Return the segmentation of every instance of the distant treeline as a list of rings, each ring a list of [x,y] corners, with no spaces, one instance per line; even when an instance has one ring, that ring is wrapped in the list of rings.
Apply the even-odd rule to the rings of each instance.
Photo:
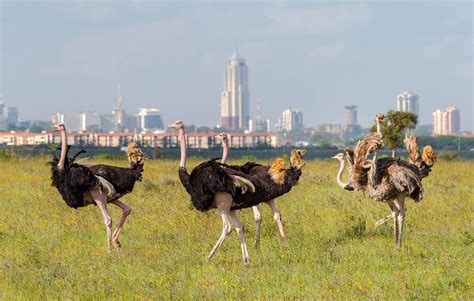
[[[431,145],[435,150],[440,158],[448,160],[454,160],[459,158],[474,159],[474,138],[467,138],[450,136],[440,137],[421,136],[419,139],[420,146]],[[289,157],[290,151],[297,147],[291,146],[286,146],[277,148],[265,148],[261,147],[253,149],[230,148],[230,159],[258,160],[262,160],[280,157]],[[24,158],[36,156],[45,156],[50,157],[56,145],[18,146],[13,147],[0,145],[0,158],[12,158],[19,157]],[[123,149],[118,147],[114,148],[83,146],[72,146],[70,153],[70,157],[83,148],[88,152],[82,156],[106,159],[121,159],[125,158],[125,153]],[[147,157],[151,159],[179,159],[180,153],[179,148],[144,148]],[[305,155],[305,159],[324,158],[329,158],[341,151],[335,146],[333,147],[305,147],[307,151]],[[219,158],[222,154],[222,148],[214,148],[210,149],[187,149],[187,157],[214,158]],[[382,150],[381,156],[390,156],[390,150]],[[398,156],[402,157],[407,156],[403,149],[398,152]]]

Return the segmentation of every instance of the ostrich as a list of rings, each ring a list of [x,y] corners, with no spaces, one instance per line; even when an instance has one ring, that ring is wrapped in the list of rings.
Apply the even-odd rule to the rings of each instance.
[[[103,216],[107,232],[108,252],[113,245],[118,250],[121,246],[119,240],[119,235],[127,217],[131,213],[131,208],[118,199],[132,191],[136,181],[141,181],[145,156],[139,147],[134,143],[129,144],[127,153],[130,164],[130,168],[126,168],[104,165],[100,165],[86,166],[74,163],[75,158],[84,151],[82,150],[71,159],[67,157],[68,151],[66,129],[63,123],[55,126],[60,131],[61,137],[61,152],[59,160],[55,154],[51,163],[52,185],[55,186],[68,206],[76,209],[80,207],[84,207],[95,203],[99,208]],[[111,203],[122,209],[122,214],[115,230],[112,233],[112,219],[108,211],[107,203]]]
[[[382,224],[393,218],[394,220],[394,241],[397,247],[401,249],[402,243],[402,236],[406,211],[405,200],[408,196],[416,202],[422,201],[424,190],[421,181],[422,178],[428,175],[429,171],[427,167],[418,167],[428,164],[422,162],[422,156],[416,156],[416,162],[408,162],[391,158],[386,158],[378,159],[376,162],[366,159],[370,152],[380,149],[383,144],[381,133],[373,133],[367,135],[360,141],[356,145],[349,161],[352,164],[349,169],[350,173],[350,184],[342,182],[342,176],[345,166],[345,155],[342,153],[332,157],[340,161],[340,167],[336,178],[339,186],[345,189],[351,187],[369,197],[377,201],[386,202],[390,207],[392,214],[383,219],[379,220],[376,224]],[[409,147],[409,154],[412,155],[413,149],[419,150],[417,144],[415,148],[413,145],[411,151]]]
[[[231,234],[231,219],[234,224],[240,239],[242,255],[244,264],[249,264],[249,257],[244,235],[244,229],[237,214],[236,210],[250,207],[288,192],[294,184],[298,181],[301,171],[295,168],[291,168],[285,171],[284,183],[280,185],[269,183],[256,176],[249,175],[237,169],[215,161],[218,159],[206,161],[196,166],[190,174],[186,171],[186,141],[184,125],[181,121],[176,121],[168,126],[178,130],[181,155],[179,166],[179,177],[182,184],[190,196],[194,207],[200,211],[207,211],[211,209],[218,209],[221,215],[223,223],[223,229],[221,235],[209,254],[207,259],[211,260],[214,257],[226,238]],[[247,167],[253,164],[248,163]]]
[[[277,206],[275,198],[264,202],[272,209],[274,219],[277,225],[281,238],[286,242],[286,238],[282,222],[280,210]],[[238,169],[249,174],[262,175],[265,179],[270,167],[258,164],[251,162],[253,163],[247,163]],[[257,247],[260,241],[260,228],[262,220],[262,215],[258,204],[254,206],[252,206],[256,228],[255,229],[255,241],[254,246]],[[222,143],[223,148],[223,152],[222,156],[221,163],[226,163],[229,148],[228,143],[228,135],[224,133],[219,133],[216,137],[220,139]]]

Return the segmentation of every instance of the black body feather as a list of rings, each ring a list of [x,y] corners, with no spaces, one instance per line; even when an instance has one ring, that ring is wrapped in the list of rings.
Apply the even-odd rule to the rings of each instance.
[[[207,211],[213,208],[214,197],[216,192],[225,192],[231,194],[233,198],[233,203],[232,210],[237,209],[248,208],[282,195],[290,191],[293,186],[297,183],[302,171],[295,168],[291,168],[286,171],[284,184],[280,185],[276,184],[268,174],[269,168],[253,162],[248,162],[241,166],[231,166],[217,162],[217,158],[204,162],[195,167],[189,176],[185,168],[179,168],[179,177],[182,184],[188,193],[195,208],[200,211]],[[248,192],[242,193],[241,188],[235,188],[231,175],[240,176],[250,181],[255,187],[255,193]]]
[[[246,178],[245,174],[235,170],[230,169],[226,170],[225,167],[227,165],[216,162],[217,158],[204,162],[195,167],[190,175],[185,168],[179,168],[179,177],[182,184],[191,197],[191,200],[195,208],[200,211],[207,211],[213,208],[212,204],[214,200],[214,196],[216,192],[224,192],[229,193],[234,196],[239,189],[235,189],[231,175],[237,175]]]
[[[52,186],[55,186],[68,206],[76,209],[80,207],[84,207],[86,205],[84,201],[84,192],[98,185],[98,180],[94,175],[87,167],[74,163],[74,161],[68,158],[66,153],[66,158],[63,170],[58,169],[58,164],[59,160],[54,154],[53,159],[50,163],[51,167],[51,174]]]
[[[111,200],[114,200],[132,191],[136,181],[142,181],[143,163],[136,165],[132,168],[127,168],[104,165],[85,166],[75,163],[74,160],[81,154],[87,152],[84,150],[79,151],[72,159],[67,156],[70,148],[68,145],[67,149],[66,158],[63,171],[57,168],[59,160],[55,154],[53,154],[53,159],[50,163],[52,176],[51,174],[52,185],[57,188],[66,204],[73,208],[83,207],[87,205],[84,200],[84,193],[100,184],[98,179],[94,176],[101,176],[113,185],[116,193]]]
[[[284,183],[280,185],[274,182],[268,172],[269,167],[258,165],[251,169],[249,173],[250,178],[247,178],[255,185],[255,192],[242,194],[239,190],[234,196],[234,203],[231,210],[247,208],[260,204],[259,203],[268,201],[287,193],[297,184],[302,172],[301,170],[294,167],[289,168],[285,172]]]
[[[100,164],[101,165],[94,165],[89,167],[90,171],[95,175],[102,177],[112,184],[115,189],[116,193],[121,196],[133,191],[134,185],[136,181],[140,181],[142,177],[142,172],[143,168],[132,169],[130,168],[112,166]]]

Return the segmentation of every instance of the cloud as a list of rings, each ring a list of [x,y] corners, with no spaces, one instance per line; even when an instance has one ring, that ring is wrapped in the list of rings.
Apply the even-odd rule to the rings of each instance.
[[[276,6],[267,10],[266,16],[283,30],[287,32],[292,32],[302,34],[308,33],[321,34],[331,34],[343,32],[355,24],[366,23],[369,18],[369,10],[366,5],[352,4],[326,6],[321,5],[309,7],[303,6],[294,6],[288,7]]]

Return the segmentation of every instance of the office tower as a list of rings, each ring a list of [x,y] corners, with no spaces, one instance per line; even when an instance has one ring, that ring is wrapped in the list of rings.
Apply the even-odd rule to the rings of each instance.
[[[224,78],[224,88],[221,94],[221,115],[221,127],[226,129],[235,130],[243,130],[248,129],[250,117],[249,106],[248,73],[248,68],[244,60],[237,51],[230,57]]]
[[[148,132],[149,131],[153,131],[164,130],[164,125],[162,119],[161,114],[159,110],[154,108],[141,108],[140,110],[139,108],[139,112],[137,115],[137,128],[142,131]]]
[[[301,111],[292,109],[290,106],[289,108],[285,109],[282,114],[282,122],[281,129],[284,130],[289,131],[301,129],[303,128],[303,115]]]
[[[439,109],[433,112],[433,135],[455,135],[460,133],[460,110],[455,107],[449,107],[445,109]]]
[[[347,126],[350,125],[355,125],[358,123],[357,116],[357,106],[353,105],[348,106],[344,107],[344,115],[343,124]]]
[[[411,112],[416,114],[418,117],[419,113],[419,96],[412,93],[413,92],[407,91],[403,92],[397,96],[397,111],[407,112]]]

